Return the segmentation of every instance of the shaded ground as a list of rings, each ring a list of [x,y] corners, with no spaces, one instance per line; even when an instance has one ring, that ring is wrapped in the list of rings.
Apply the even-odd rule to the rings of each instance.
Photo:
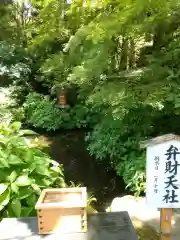
[[[140,228],[135,220],[133,222],[132,220],[135,229],[138,235],[138,240],[157,240],[159,239],[159,235],[155,230],[150,227],[145,225],[144,226],[140,226]]]
[[[95,158],[90,156],[87,150],[87,146],[84,140],[85,132],[82,130],[76,130],[72,131],[60,132],[52,135],[48,134],[47,139],[49,141],[50,145],[49,153],[53,159],[64,165],[65,175],[67,182],[72,181],[77,184],[80,183],[88,188],[88,192],[92,193],[97,198],[98,202],[96,206],[97,210],[102,211],[109,205],[113,198],[118,196],[122,196],[126,194],[125,188],[123,180],[119,177],[117,177],[115,171],[111,169],[107,170],[102,164],[98,163]]]

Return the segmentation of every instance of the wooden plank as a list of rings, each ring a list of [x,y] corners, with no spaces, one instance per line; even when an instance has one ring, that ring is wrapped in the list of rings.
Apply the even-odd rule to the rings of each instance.
[[[82,187],[80,188],[66,188],[44,189],[42,192],[36,204],[35,209],[39,209],[56,208],[69,208],[86,207],[87,203],[87,196],[86,187]]]
[[[39,209],[41,205],[41,204],[43,201],[46,193],[46,189],[44,189],[43,191],[42,189],[41,195],[40,195],[38,200],[35,206],[35,209]]]
[[[59,209],[49,209],[39,210],[38,215],[38,220],[39,234],[43,234],[62,233],[72,233],[83,232],[87,231],[87,218],[85,209],[75,208],[68,209],[61,208]],[[51,219],[50,221],[48,220]]]
[[[168,208],[163,208],[161,209],[160,224],[160,240],[172,240],[172,209]]]

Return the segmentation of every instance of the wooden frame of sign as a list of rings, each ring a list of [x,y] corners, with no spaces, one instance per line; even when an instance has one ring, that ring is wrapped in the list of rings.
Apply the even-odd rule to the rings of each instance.
[[[86,208],[87,204],[87,196],[86,187],[79,187],[81,188],[76,188],[44,189],[42,192],[36,204],[35,209],[37,210],[39,234],[64,233],[87,232],[87,212]]]
[[[172,173],[167,178],[173,180],[173,182],[179,182],[175,178],[179,179],[179,172],[177,168],[180,164],[180,136],[172,134],[165,134],[167,135],[160,136],[140,143],[141,148],[147,148],[147,154],[146,159],[149,164],[147,164],[147,179],[150,173],[150,180],[151,181],[147,180],[147,192],[149,191],[148,198],[149,196],[148,202],[152,204],[161,209],[160,216],[160,240],[172,240],[172,208],[180,208],[179,187],[180,184],[177,183],[172,185],[174,189],[168,190],[167,185],[165,189],[166,195],[162,197],[167,197],[166,200],[168,200],[165,204],[158,200],[158,195],[156,196],[157,200],[157,205],[153,194],[151,186],[153,183],[153,174],[156,176],[155,179],[157,181],[159,174],[160,178],[160,184],[162,184],[162,176],[168,172]],[[153,157],[156,163],[157,161],[159,166],[156,165],[155,169],[152,168],[152,163]],[[155,193],[158,193],[159,189],[155,188]],[[173,196],[169,197],[172,190]],[[174,192],[178,189],[178,193]],[[163,189],[160,189],[161,194]],[[156,182],[155,185],[157,185],[158,183]],[[165,148],[166,152],[164,153]],[[151,190],[148,189],[148,186]],[[176,198],[176,201],[173,200]],[[169,169],[172,167],[173,169]],[[173,176],[173,172],[175,171]],[[171,200],[169,203],[170,198]],[[165,165],[165,170],[164,168]],[[176,165],[176,170],[175,169]]]

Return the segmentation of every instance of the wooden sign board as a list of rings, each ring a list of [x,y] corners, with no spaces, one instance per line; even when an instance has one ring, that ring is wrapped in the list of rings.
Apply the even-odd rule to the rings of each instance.
[[[172,240],[172,208],[180,208],[180,137],[176,135],[170,134],[166,134],[168,135],[161,136],[145,142],[143,143],[143,147],[147,147],[146,155],[146,165],[147,163],[146,172],[146,196],[147,204],[161,209],[160,222],[160,240]]]
[[[71,188],[51,189],[47,189],[43,190],[41,194],[35,207],[37,211],[38,219],[39,234],[45,234],[61,232],[62,233],[83,232],[87,232],[87,214],[86,210],[87,200],[87,194],[85,186],[80,188]]]
[[[146,156],[147,164],[146,177],[147,181],[146,186],[146,194],[147,204],[154,206],[158,208],[180,208],[180,139],[173,137],[175,135],[168,135],[169,139],[165,134],[166,137],[156,138],[159,140],[156,142],[154,140],[147,145],[147,158]]]

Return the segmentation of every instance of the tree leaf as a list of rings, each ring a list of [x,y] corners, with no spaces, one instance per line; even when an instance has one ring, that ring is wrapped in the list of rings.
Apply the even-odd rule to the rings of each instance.
[[[33,151],[30,149],[28,149],[25,154],[24,158],[26,162],[33,162],[34,158]]]
[[[37,198],[35,194],[31,194],[27,199],[27,204],[30,206],[35,206],[36,202],[37,202]]]
[[[15,217],[15,215],[11,208],[10,204],[8,204],[7,209],[7,214],[9,218],[11,218]]]
[[[32,184],[32,187],[36,193],[36,194],[40,195],[41,194],[41,190],[39,186],[36,184]]]
[[[30,173],[31,173],[36,169],[36,165],[38,165],[34,162],[32,162],[29,166]]]
[[[8,136],[0,135],[0,144],[4,146],[7,146],[5,145],[9,142],[9,138],[7,137]]]
[[[49,172],[46,166],[42,165],[36,165],[35,172],[41,175],[50,176]]]
[[[8,179],[11,183],[14,182],[17,176],[17,175],[16,171],[13,171],[10,175],[9,177],[8,175]]]
[[[3,168],[4,170],[4,164],[3,166],[0,162],[0,168]]]
[[[176,102],[174,106],[174,108],[180,108],[180,102]]]
[[[8,189],[6,189],[6,191],[1,194],[0,197],[0,211],[9,203],[10,197],[10,193]]]
[[[50,179],[36,177],[36,184],[40,187],[46,187],[48,186],[53,182],[49,180]]]
[[[14,181],[11,185],[11,189],[14,193],[18,194],[19,192],[19,188],[15,182]]]
[[[32,181],[33,180],[29,178],[28,175],[21,175],[23,176],[19,176],[16,180],[17,187],[18,186],[26,186],[31,185]]]
[[[12,210],[16,217],[20,217],[21,213],[21,204],[20,200],[16,199],[15,199],[11,202],[10,206]]]
[[[11,154],[8,159],[8,163],[12,165],[19,165],[24,163],[20,158],[13,154]]]
[[[21,126],[21,122],[13,122],[10,126],[10,128],[16,130],[20,130]]]
[[[20,188],[18,199],[24,199],[30,196],[32,193],[33,192],[32,189],[28,188],[22,188],[24,187]]]
[[[29,207],[22,207],[21,210],[21,216],[24,217],[30,216],[31,212],[34,210],[34,206],[32,207],[33,206]]]
[[[8,176],[10,175],[11,171],[10,172],[8,168],[3,168],[2,170],[1,168],[0,175],[0,181],[1,183],[9,181],[8,180]]]
[[[8,187],[8,184],[5,184],[1,183],[0,186],[0,195],[5,192]]]
[[[9,167],[9,166],[6,154],[3,153],[3,151],[0,151],[0,163],[5,167]]]
[[[54,161],[51,161],[52,165],[50,168],[51,171],[52,169],[52,172],[57,173],[59,176],[59,174],[63,176],[64,176],[64,174],[62,168],[60,164]]]
[[[26,130],[22,130],[18,133],[20,133],[20,135],[39,135],[37,133],[31,130],[25,129]]]

